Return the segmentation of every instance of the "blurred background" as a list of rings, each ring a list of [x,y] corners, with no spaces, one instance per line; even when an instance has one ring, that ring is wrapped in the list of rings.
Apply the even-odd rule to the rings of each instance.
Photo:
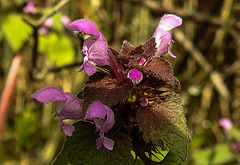
[[[180,93],[189,131],[192,137],[192,142],[189,146],[188,164],[199,165],[215,164],[222,165],[240,164],[240,54],[240,1],[236,0],[142,0],[25,0],[0,0],[0,93],[2,101],[0,115],[0,164],[10,165],[50,164],[61,149],[66,136],[60,132],[59,120],[54,117],[54,104],[42,104],[37,102],[30,97],[36,90],[46,87],[53,86],[60,88],[65,92],[70,92],[75,95],[80,91],[87,77],[84,72],[78,73],[78,68],[82,62],[83,56],[80,52],[82,41],[76,34],[66,29],[64,26],[77,19],[86,18],[93,20],[108,42],[108,45],[120,51],[123,40],[127,40],[136,46],[145,42],[151,37],[162,16],[169,13],[179,15],[183,20],[183,24],[172,31],[175,43],[171,43],[171,52],[178,57],[174,59],[167,55],[163,56],[172,63],[175,75],[180,81],[182,86]]]

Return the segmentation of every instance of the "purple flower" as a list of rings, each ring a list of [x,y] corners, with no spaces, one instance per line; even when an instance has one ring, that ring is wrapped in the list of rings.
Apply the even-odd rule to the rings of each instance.
[[[60,120],[61,130],[68,136],[72,136],[72,132],[74,131],[74,127],[71,125],[63,122],[64,119],[69,119],[78,120],[82,118],[82,100],[74,96],[67,92],[65,93],[58,89],[54,87],[48,87],[50,88],[45,88],[38,91],[34,93],[31,97],[42,103],[57,102],[55,108],[56,112],[55,116],[58,116]]]
[[[128,78],[131,79],[134,84],[138,84],[142,81],[143,77],[142,73],[136,69],[133,69],[129,71],[127,75]]]
[[[80,71],[81,70],[85,69],[85,72],[89,75],[91,75],[95,73],[97,69],[96,70],[96,66],[92,64],[90,65],[91,61],[92,61],[98,65],[110,65],[111,61],[110,56],[109,58],[108,51],[107,42],[104,38],[103,34],[99,32],[94,23],[89,20],[83,19],[81,19],[73,22],[67,26],[68,29],[72,31],[79,31],[79,34],[87,35],[91,36],[90,37],[84,40],[82,52],[87,56],[84,61],[83,66],[80,67]]]
[[[172,34],[168,32],[170,30],[176,27],[181,25],[182,23],[182,19],[179,17],[175,15],[169,14],[165,15],[164,15],[160,21],[158,26],[155,31],[153,35],[154,38],[155,36],[156,42],[157,52],[156,56],[160,56],[167,53],[168,52],[171,57],[176,58],[176,56],[171,53],[169,47],[170,43],[173,41],[172,38]]]
[[[113,150],[114,141],[111,139],[104,136],[104,134],[112,128],[115,122],[114,115],[113,111],[105,105],[99,102],[96,102],[91,105],[86,113],[85,118],[86,119],[93,119],[96,127],[96,132],[101,132],[99,133],[99,137],[96,141],[97,147],[98,150],[102,145],[109,150]]]
[[[232,121],[229,119],[227,118],[223,118],[219,120],[219,125],[223,127],[226,132],[230,132],[229,131],[232,127]]]
[[[36,7],[35,9],[34,2],[35,4],[34,0],[27,0],[27,6],[24,7],[23,10],[24,13],[29,13],[36,14],[37,12]]]

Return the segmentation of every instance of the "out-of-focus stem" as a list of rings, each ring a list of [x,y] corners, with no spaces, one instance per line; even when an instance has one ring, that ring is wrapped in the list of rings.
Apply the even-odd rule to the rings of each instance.
[[[5,85],[5,87],[2,94],[0,105],[0,141],[1,139],[2,133],[7,116],[7,114],[11,104],[11,99],[13,95],[16,84],[16,78],[17,80],[18,71],[22,60],[22,56],[23,55],[19,54],[13,59],[11,66],[7,79]]]
[[[72,0],[62,0],[60,1],[53,7],[52,8],[49,12],[45,14],[39,19],[37,21],[29,19],[28,17],[23,17],[23,20],[31,26],[36,27],[34,28],[39,28],[41,25],[42,27],[42,25],[47,18],[52,16],[53,15],[68,3]]]

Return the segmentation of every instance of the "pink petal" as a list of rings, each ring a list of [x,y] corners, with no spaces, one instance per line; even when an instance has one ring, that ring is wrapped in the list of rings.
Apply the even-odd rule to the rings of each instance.
[[[115,142],[111,139],[104,136],[102,142],[105,148],[107,148],[109,150],[113,150],[113,147]]]
[[[92,75],[97,71],[96,66],[91,63],[91,62],[87,60],[87,61],[84,62],[84,69],[87,75],[91,76]],[[86,55],[85,57],[87,57]]]
[[[91,119],[98,118],[105,119],[106,114],[107,116],[105,123],[102,125],[97,125],[100,123],[96,122],[95,124],[97,128],[102,128],[103,131],[106,132],[112,128],[115,122],[114,115],[113,111],[105,105],[99,102],[96,102],[91,105],[86,113],[85,118],[86,119]]]
[[[71,124],[64,123],[61,119],[60,121],[61,129],[67,136],[72,136],[72,134],[75,129]]]
[[[101,34],[98,30],[97,28],[92,21],[86,19],[83,19],[75,21],[68,25],[67,26],[68,29],[72,31],[81,31],[87,34],[101,35],[99,34]]]
[[[166,14],[168,15],[164,15],[160,21],[160,22],[157,28],[160,28],[164,30],[164,31],[168,31],[176,27],[181,25],[182,23],[182,18],[179,17],[175,15],[171,14]]]
[[[82,111],[83,101],[76,97],[75,97],[69,93],[65,93],[66,98],[67,96],[67,101],[66,101],[64,106],[62,106],[62,107],[59,114],[58,113],[59,118],[63,119],[61,120],[67,119],[78,120],[82,118]],[[57,110],[58,104],[62,102],[57,102],[56,107],[56,112]]]
[[[47,103],[55,101],[63,101],[67,99],[63,92],[60,90],[54,87],[48,87],[50,88],[46,88],[39,90],[32,95],[30,96],[40,102],[45,103]]]

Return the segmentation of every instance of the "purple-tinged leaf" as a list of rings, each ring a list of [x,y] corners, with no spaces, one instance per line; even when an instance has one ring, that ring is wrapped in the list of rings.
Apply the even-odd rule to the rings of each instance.
[[[102,103],[109,107],[119,102],[124,102],[128,97],[131,93],[133,89],[133,84],[131,80],[126,78],[121,83],[119,82],[115,79],[110,76],[112,75],[108,75],[98,72],[93,75],[89,77],[89,81],[86,82],[83,95],[84,101],[83,105],[85,114],[87,110],[92,103],[97,101]]]
[[[160,58],[154,58],[153,60],[146,65],[143,69],[142,73],[148,75],[149,77],[150,78],[146,81],[151,81],[153,86],[157,85],[162,86],[166,86],[173,89],[178,91],[180,88],[181,87],[179,82],[174,76],[173,70],[171,64],[164,59]],[[162,83],[159,83],[160,82]],[[154,84],[156,85],[153,85]]]
[[[189,135],[187,131],[187,127],[185,118],[181,104],[180,96],[172,92],[167,96],[165,97],[156,97],[150,101],[147,107],[140,107],[137,112],[137,122],[141,131],[142,131],[144,139],[147,143],[150,142],[155,145],[165,147],[161,145],[163,141],[172,152],[182,160],[185,161],[187,157],[187,147],[189,140]]]

